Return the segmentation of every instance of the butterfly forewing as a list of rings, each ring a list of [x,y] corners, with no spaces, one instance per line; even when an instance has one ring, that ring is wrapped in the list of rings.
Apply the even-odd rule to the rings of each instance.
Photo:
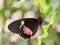
[[[19,34],[20,32],[19,33],[20,29],[19,27],[21,24],[21,20],[18,20],[14,21],[8,25],[8,28],[11,32]]]

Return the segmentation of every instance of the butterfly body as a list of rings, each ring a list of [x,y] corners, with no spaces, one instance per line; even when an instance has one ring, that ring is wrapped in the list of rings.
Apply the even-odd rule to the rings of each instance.
[[[38,19],[34,19],[34,18],[25,18],[25,19],[20,19],[20,20],[13,21],[12,23],[9,24],[8,26],[8,28],[11,32],[19,34],[20,36],[22,36],[23,38],[30,38],[31,36],[34,36],[37,31],[39,25],[41,25],[42,22],[41,18],[40,21],[38,21]],[[26,31],[23,30],[24,28],[23,27],[26,26],[27,29]],[[31,32],[32,34],[30,34],[29,36],[28,31],[29,33]],[[38,25],[38,23],[40,24]],[[31,31],[29,32],[29,31]],[[24,32],[26,32],[24,33]],[[39,22],[40,22],[40,23]],[[27,32],[26,31],[27,31]]]

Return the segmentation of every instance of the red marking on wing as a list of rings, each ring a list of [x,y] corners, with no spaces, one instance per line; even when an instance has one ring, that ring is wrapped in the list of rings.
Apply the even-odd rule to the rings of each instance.
[[[32,35],[32,33],[31,29],[27,28],[29,27],[23,26],[23,30],[25,34],[30,35]]]

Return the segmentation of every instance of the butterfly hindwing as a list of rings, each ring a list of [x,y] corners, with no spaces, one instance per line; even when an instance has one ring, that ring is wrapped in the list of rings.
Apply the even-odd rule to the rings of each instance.
[[[25,20],[25,26],[26,26],[32,30],[33,34],[34,35],[37,31],[38,27],[37,23],[38,25],[37,19],[29,19]]]
[[[30,19],[25,19],[25,21],[23,22],[25,22],[23,26],[25,26],[31,29],[32,33],[33,33],[32,36],[37,32],[38,26],[37,27],[38,22],[37,24],[37,19],[30,18],[32,19],[28,18]],[[20,35],[21,36],[24,38],[30,38],[31,36],[32,35],[26,35],[26,34],[22,32]]]

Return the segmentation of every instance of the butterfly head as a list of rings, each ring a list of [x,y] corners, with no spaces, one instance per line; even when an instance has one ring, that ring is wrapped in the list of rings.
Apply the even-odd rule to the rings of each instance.
[[[38,17],[38,24],[41,25],[42,23],[42,17]]]

